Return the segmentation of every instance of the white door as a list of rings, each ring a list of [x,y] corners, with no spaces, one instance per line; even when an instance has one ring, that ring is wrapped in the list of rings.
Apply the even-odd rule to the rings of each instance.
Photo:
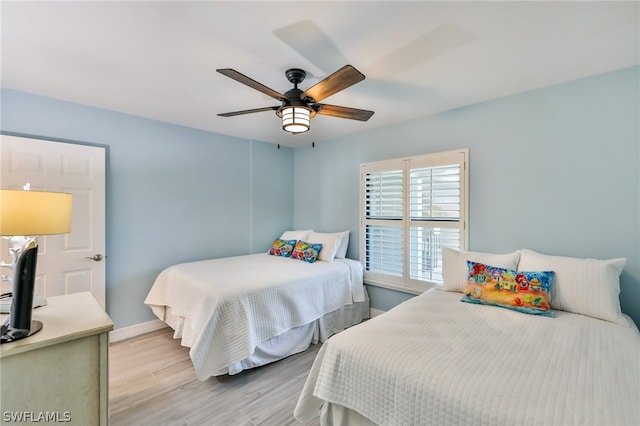
[[[72,193],[73,197],[72,229],[70,234],[43,236],[38,238],[39,245],[35,294],[48,297],[83,291],[91,291],[103,308],[105,308],[105,148],[1,135],[0,144],[0,185],[2,189],[22,189],[27,182],[32,190]],[[6,260],[7,241],[3,241],[1,257]]]

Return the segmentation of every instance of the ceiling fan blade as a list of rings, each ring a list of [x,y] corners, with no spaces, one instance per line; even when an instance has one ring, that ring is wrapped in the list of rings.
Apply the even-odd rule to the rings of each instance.
[[[367,121],[374,113],[374,111],[365,110],[346,107],[333,105],[323,104],[316,104],[312,106],[318,114],[335,117],[358,120],[361,121]]]
[[[318,102],[365,79],[365,76],[351,65],[346,65],[340,69],[319,82],[304,92],[301,96],[302,99],[309,98],[313,99],[314,102]]]
[[[418,66],[421,64],[451,52],[459,48],[474,41],[478,38],[470,33],[451,25],[445,24],[438,26],[434,29],[427,31],[415,39],[383,57],[374,63],[368,66],[368,74],[379,76],[394,76]]]
[[[228,68],[223,69],[217,69],[216,71],[226,76],[246,85],[267,95],[281,101],[286,100],[286,96],[244,75],[235,70]]]
[[[345,56],[327,34],[322,31],[316,23],[311,20],[303,20],[280,28],[273,31],[274,35],[313,64],[324,73],[327,74],[349,62]]]
[[[228,117],[240,115],[253,113],[267,111],[277,110],[281,107],[279,106],[274,106],[270,107],[266,107],[239,111],[224,113],[216,114],[219,116],[224,117]]]

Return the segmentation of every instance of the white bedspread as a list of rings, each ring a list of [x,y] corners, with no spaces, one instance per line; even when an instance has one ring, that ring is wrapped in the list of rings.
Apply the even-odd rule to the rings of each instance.
[[[144,301],[162,321],[167,320],[166,316],[171,315],[183,318],[187,341],[197,377],[202,380],[231,365],[251,355],[257,345],[294,327],[305,325],[336,309],[354,302],[365,301],[362,280],[362,265],[357,261],[346,259],[336,259],[332,262],[318,261],[312,264],[295,259],[273,256],[263,253],[202,261],[171,266],[160,273]]]
[[[295,410],[298,420],[307,420],[314,416],[324,401],[341,405],[357,412],[380,425],[636,425],[640,424],[640,335],[636,329],[556,310],[556,318],[529,315],[495,307],[460,303],[460,293],[432,290],[407,301],[386,313],[332,337],[324,344],[315,361]]]

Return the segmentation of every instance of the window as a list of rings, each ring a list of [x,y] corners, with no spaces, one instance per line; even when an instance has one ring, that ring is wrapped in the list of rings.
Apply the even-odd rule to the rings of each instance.
[[[365,279],[367,283],[418,293],[442,282],[442,246],[457,249],[466,249],[467,231],[467,217],[468,175],[466,164],[469,150],[461,150],[362,164],[360,170],[361,213],[360,252],[365,268]]]

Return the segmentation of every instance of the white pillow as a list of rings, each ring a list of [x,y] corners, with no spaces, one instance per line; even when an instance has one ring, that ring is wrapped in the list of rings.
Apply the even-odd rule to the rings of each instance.
[[[307,242],[308,242],[309,235],[314,231],[312,230],[296,230],[294,231],[285,231],[280,237],[280,239],[285,240],[301,240]]]
[[[348,247],[350,232],[351,231],[344,231],[337,234],[341,234],[341,237],[340,244],[336,253],[335,257],[338,258],[346,258],[346,255]]]
[[[307,240],[303,240],[305,241],[314,244],[322,243],[322,247],[320,251],[318,256],[318,260],[329,262],[332,262],[335,256],[340,244],[341,237],[341,233],[327,233],[311,232]]]
[[[518,270],[524,271],[547,270],[556,272],[552,287],[550,304],[553,309],[563,310],[592,317],[619,324],[628,326],[628,322],[621,313],[619,298],[620,287],[619,282],[619,276],[626,262],[626,258],[619,258],[607,260],[589,259],[547,255],[530,250],[522,249]]]
[[[518,251],[507,254],[497,254],[478,252],[464,251],[460,251],[445,247],[442,248],[443,268],[443,283],[442,290],[460,292],[465,292],[468,271],[467,260],[507,269],[515,270],[517,266],[520,255]]]

